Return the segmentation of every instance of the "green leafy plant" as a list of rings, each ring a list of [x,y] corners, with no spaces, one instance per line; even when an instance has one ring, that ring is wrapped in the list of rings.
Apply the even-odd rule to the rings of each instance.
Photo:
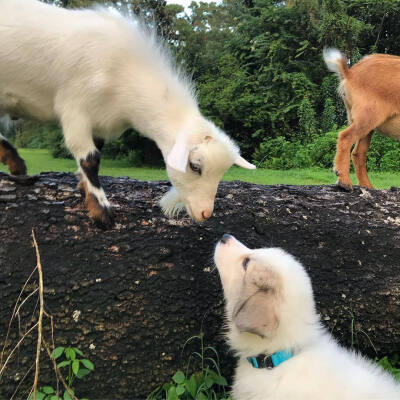
[[[204,345],[204,334],[202,331],[200,334],[192,337],[187,340],[184,347],[190,342],[194,340],[198,340],[200,345],[200,351],[193,352],[189,357],[185,372],[178,370],[172,377],[171,381],[155,389],[147,398],[147,400],[232,400],[226,389],[228,384],[225,378],[221,374],[218,353],[214,347]],[[195,372],[189,373],[190,364],[193,357],[200,362],[199,370]]]
[[[400,359],[399,355],[396,354],[390,359],[386,356],[380,359],[381,360],[376,360],[378,364],[379,365],[385,370],[390,373],[395,377],[395,379],[400,381]]]
[[[94,370],[94,366],[92,362],[84,357],[84,355],[82,351],[75,347],[56,347],[51,354],[52,359],[57,360],[57,368],[66,372],[64,374],[66,384],[70,392],[74,394],[73,383],[76,378],[81,379],[92,372]],[[65,390],[61,398],[60,395],[52,386],[44,386],[39,388],[36,394],[36,400],[73,400],[68,390]],[[33,394],[32,392],[27,400],[34,400]],[[88,400],[83,398],[80,400]]]

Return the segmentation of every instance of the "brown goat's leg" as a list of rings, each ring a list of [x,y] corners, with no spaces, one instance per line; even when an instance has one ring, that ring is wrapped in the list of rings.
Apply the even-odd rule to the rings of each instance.
[[[100,152],[96,150],[94,153],[89,153],[85,159],[81,159],[79,163],[80,165],[80,177],[81,181],[78,185],[78,189],[85,192],[85,203],[88,209],[90,216],[98,226],[104,229],[107,229],[112,227],[114,223],[112,212],[108,201],[100,184],[98,176],[100,161]]]
[[[111,228],[114,222],[112,213],[110,209],[100,205],[99,201],[95,195],[89,191],[87,182],[86,182],[81,178],[78,184],[78,188],[83,195],[85,200],[85,205],[89,211],[89,215],[97,225],[103,229]]]
[[[7,165],[12,175],[26,175],[27,169],[24,161],[19,155],[16,149],[0,134],[0,160],[3,164]]]
[[[335,160],[334,170],[338,178],[337,184],[344,189],[348,190],[352,190],[353,186],[350,177],[350,152],[351,148],[356,141],[362,138],[368,134],[374,127],[364,126],[360,126],[353,123],[346,129],[339,134],[337,144],[337,149],[336,153]]]
[[[353,163],[356,173],[359,185],[363,187],[372,188],[368,175],[366,164],[367,158],[367,152],[370,145],[371,140],[373,132],[370,132],[368,135],[358,140],[352,152],[352,159]]]

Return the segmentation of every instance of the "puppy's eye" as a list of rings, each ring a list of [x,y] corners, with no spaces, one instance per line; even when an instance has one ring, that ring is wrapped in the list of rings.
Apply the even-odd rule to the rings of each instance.
[[[192,171],[198,173],[200,176],[201,174],[201,168],[199,164],[194,164],[196,163],[189,162],[190,167]]]
[[[247,270],[248,264],[250,260],[250,259],[251,258],[247,257],[243,260],[242,265],[245,271]]]

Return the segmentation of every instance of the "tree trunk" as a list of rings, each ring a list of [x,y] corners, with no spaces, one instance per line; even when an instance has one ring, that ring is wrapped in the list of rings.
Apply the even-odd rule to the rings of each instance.
[[[101,231],[92,225],[83,206],[74,175],[62,173],[44,173],[35,184],[23,186],[15,183],[5,174],[0,174],[0,344],[2,348],[14,304],[24,283],[36,264],[30,233],[34,229],[41,254],[44,277],[46,311],[54,316],[56,346],[76,345],[95,364],[95,371],[78,384],[79,392],[93,399],[143,399],[157,386],[169,380],[175,371],[186,367],[191,346],[182,354],[185,341],[203,328],[207,343],[216,346],[220,354],[224,374],[230,376],[235,362],[223,343],[223,299],[219,279],[212,260],[214,246],[223,233],[231,233],[250,247],[279,246],[294,254],[307,268],[311,276],[318,308],[322,320],[342,344],[355,347],[371,356],[392,354],[400,351],[400,190],[355,190],[351,193],[343,192],[333,186],[263,186],[234,181],[220,184],[213,218],[199,226],[186,217],[174,221],[164,216],[156,203],[169,186],[168,182],[142,182],[125,178],[102,178],[102,183],[115,210],[117,224],[113,230]],[[28,337],[8,366],[0,386],[0,397],[9,398],[34,360],[36,332]],[[21,309],[19,323],[17,318],[12,322],[9,350],[32,324],[29,319],[37,313],[36,296],[32,296]],[[47,360],[41,368],[40,383],[54,385],[54,375]],[[18,398],[23,398],[32,383],[32,372],[20,386]],[[35,277],[25,290],[23,299],[38,286]],[[47,320],[44,335],[50,338]]]

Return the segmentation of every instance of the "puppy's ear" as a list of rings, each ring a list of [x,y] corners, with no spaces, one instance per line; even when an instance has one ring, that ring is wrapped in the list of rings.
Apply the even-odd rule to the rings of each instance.
[[[242,333],[246,332],[255,334],[262,337],[274,330],[279,324],[278,309],[276,296],[271,291],[262,291],[258,291],[241,304],[239,304],[238,310],[234,318],[234,322],[240,332]]]

